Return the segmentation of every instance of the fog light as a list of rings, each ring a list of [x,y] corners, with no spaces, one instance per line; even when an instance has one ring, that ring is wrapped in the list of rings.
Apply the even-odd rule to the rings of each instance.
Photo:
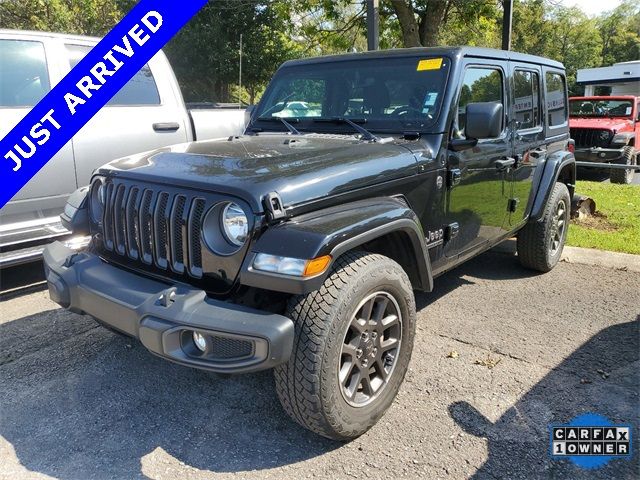
[[[206,349],[207,344],[206,339],[203,335],[198,332],[194,331],[193,334],[193,341],[197,349],[201,351],[203,353]]]

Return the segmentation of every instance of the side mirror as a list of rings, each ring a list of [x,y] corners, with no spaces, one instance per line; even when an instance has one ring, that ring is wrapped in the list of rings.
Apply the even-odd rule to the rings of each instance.
[[[465,137],[469,139],[475,139],[494,138],[499,137],[503,129],[503,121],[504,113],[502,104],[497,102],[479,102],[477,103],[469,103],[466,107]]]

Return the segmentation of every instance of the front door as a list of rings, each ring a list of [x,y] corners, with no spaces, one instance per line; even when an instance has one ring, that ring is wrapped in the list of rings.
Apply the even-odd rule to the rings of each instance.
[[[511,188],[508,171],[501,166],[499,161],[511,157],[512,149],[506,116],[508,101],[506,73],[502,66],[470,64],[466,66],[457,107],[457,114],[452,131],[453,138],[465,138],[465,113],[467,104],[479,102],[498,102],[504,105],[503,131],[497,138],[479,139],[476,146],[459,152],[449,152],[449,186],[447,206],[449,240],[445,244],[445,252],[448,257],[469,254],[505,233],[504,229],[508,213],[508,201]]]
[[[0,36],[0,139],[10,132],[50,90],[62,77],[49,42],[45,43],[41,37],[6,32]],[[7,244],[24,240],[24,231],[27,238],[32,239],[40,234],[35,231],[45,227],[47,236],[64,232],[59,225],[59,217],[68,196],[77,188],[74,167],[74,162],[72,146],[70,141],[61,148],[59,152],[0,210],[0,244]],[[20,146],[27,152],[31,151],[31,147],[24,143]]]

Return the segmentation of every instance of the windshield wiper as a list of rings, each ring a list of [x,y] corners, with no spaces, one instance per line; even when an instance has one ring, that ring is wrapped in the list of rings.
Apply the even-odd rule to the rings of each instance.
[[[258,118],[260,119],[258,120],[271,122],[280,121],[292,134],[297,135],[301,135],[301,132],[296,129],[296,128],[283,118],[281,117],[270,117],[266,118]]]
[[[345,123],[351,126],[355,130],[362,135],[362,138],[369,141],[376,142],[380,141],[380,138],[370,132],[350,119],[343,117],[335,117],[331,118],[314,118],[313,121],[319,123]],[[353,119],[362,123],[366,123],[366,119]]]
[[[283,103],[283,106],[281,110],[284,110],[287,106],[289,102],[288,101],[295,93],[296,92],[291,92],[283,98],[278,102],[273,105],[260,115],[262,116],[257,119],[263,120],[266,115],[270,113],[278,107],[280,103]]]

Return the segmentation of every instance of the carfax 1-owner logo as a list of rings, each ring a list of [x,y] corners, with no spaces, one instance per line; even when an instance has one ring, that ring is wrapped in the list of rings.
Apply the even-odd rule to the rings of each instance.
[[[630,459],[632,455],[632,427],[628,425],[616,425],[603,416],[595,414],[584,414],[574,418],[569,424],[561,425],[550,425],[550,454],[553,459],[569,459],[578,466],[584,468],[598,468],[617,458]]]

